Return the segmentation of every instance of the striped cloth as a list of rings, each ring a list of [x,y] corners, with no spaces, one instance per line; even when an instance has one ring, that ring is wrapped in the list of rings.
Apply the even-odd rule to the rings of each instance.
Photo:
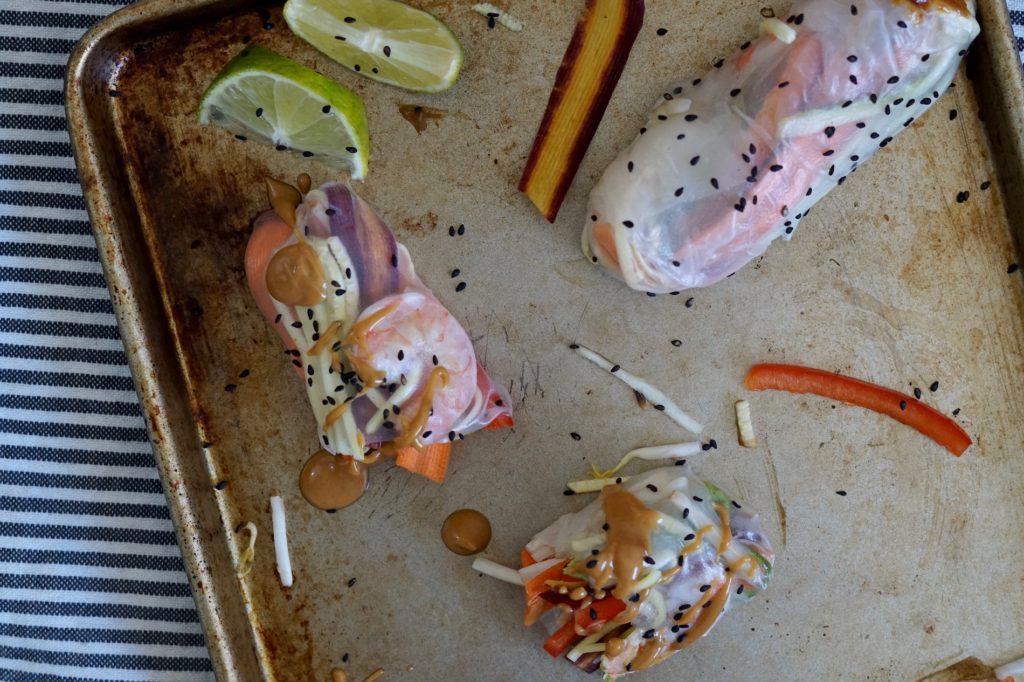
[[[83,202],[65,126],[62,89],[65,64],[76,41],[89,26],[130,0],[0,0],[0,679],[4,681],[214,679],[112,310]]]
[[[62,94],[63,67],[77,38],[99,18],[131,0],[0,0],[0,681],[117,680],[212,680],[209,661],[178,551],[84,209],[65,127]],[[1019,48],[1024,52],[1024,0],[1009,0]]]

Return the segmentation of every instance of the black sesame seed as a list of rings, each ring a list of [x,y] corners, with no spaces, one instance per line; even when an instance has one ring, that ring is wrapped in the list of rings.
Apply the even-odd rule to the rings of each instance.
[[[783,170],[783,166],[778,164],[774,164],[769,167],[770,171],[774,172],[778,172],[782,170]]]
[[[919,387],[915,387],[913,391],[914,397],[919,400],[922,396],[922,392],[920,388]]]
[[[644,558],[644,562],[649,565],[654,565],[657,563],[656,562],[653,558],[649,556],[645,556]]]
[[[858,129],[862,129],[866,127],[866,123],[864,122],[859,122],[855,125]]]
[[[314,153],[309,151],[302,151],[302,156],[306,158],[314,157]]]
[[[258,117],[262,117],[264,110],[262,107],[258,107],[255,111],[255,115]]]
[[[872,132],[870,135],[870,138],[873,139],[878,139],[880,136],[880,134],[876,132]]]
[[[676,643],[682,643],[685,639],[686,637],[686,633],[681,633],[683,634],[679,634],[676,638]]]
[[[739,95],[741,93],[741,89],[740,88],[736,88],[730,91],[730,95],[731,97],[735,97]]]
[[[958,114],[957,110],[956,109],[952,109],[949,113],[949,120],[951,121],[956,119]]]
[[[691,166],[695,166],[699,163],[700,157],[699,155],[698,155],[691,158],[690,163]]]
[[[356,72],[360,72],[361,71],[361,67],[359,64],[355,64],[354,67],[353,67]]]
[[[702,81],[702,79],[701,78],[697,78],[692,81],[692,86],[696,86],[700,84]]]
[[[282,144],[278,144],[276,147],[277,152],[278,151],[283,151],[287,150],[287,146]]]
[[[623,225],[628,228],[633,228],[635,224],[631,221],[627,220],[628,221],[623,221]]]
[[[604,523],[602,526],[602,530],[607,531],[611,528],[610,527],[608,523]]]
[[[969,197],[969,191],[962,191],[957,194],[956,199],[957,203],[962,203],[966,202]]]
[[[719,183],[717,179],[715,178],[710,178],[710,183],[715,190],[719,189]]]
[[[858,61],[858,57],[855,55],[850,55],[847,57],[847,61],[851,63],[855,63]]]
[[[217,482],[214,486],[215,490],[221,491],[225,489],[228,483],[228,481],[226,480],[222,480]]]
[[[850,82],[855,85],[858,84],[858,80],[856,76],[852,74],[849,77]]]
[[[693,533],[689,534],[684,537],[684,541],[687,542],[694,540],[696,536]]]
[[[704,593],[708,591],[711,587],[711,585],[707,584],[700,586],[700,592]]]
[[[979,188],[983,191],[987,190],[991,186],[991,182],[987,180],[983,182],[982,182]]]
[[[1012,274],[1016,273],[1019,269],[1019,264],[1017,263],[1012,263],[1008,266],[1007,270],[1007,274]]]
[[[300,321],[296,321],[291,324],[292,327],[297,329],[302,327],[302,323]]]
[[[737,589],[736,593],[738,594],[742,594],[744,590],[744,585],[741,584]]]
[[[704,501],[703,498],[702,498],[698,496],[694,496],[691,498],[695,501],[699,502],[703,502]]]
[[[647,484],[646,487],[648,489],[655,493],[659,492],[658,491],[658,487],[653,484]]]
[[[655,630],[653,629],[647,629],[643,634],[643,638],[648,639],[652,638],[655,634]]]
[[[898,83],[900,79],[897,75],[894,75],[887,79],[887,83],[890,84],[894,84]]]
[[[668,33],[668,29],[664,28],[658,28],[656,32],[657,36],[663,36],[667,34]]]
[[[629,597],[629,601],[633,603],[639,602],[640,596],[638,593],[635,593]]]
[[[930,54],[925,54],[921,57],[921,61],[923,62],[927,62],[929,60],[930,56]]]
[[[836,151],[829,149],[831,150],[827,150],[821,154],[825,157],[827,157],[832,156],[835,152]]]
[[[356,154],[359,150],[355,147],[353,146],[349,146],[345,148],[347,152],[352,154]]]
[[[575,441],[579,441],[581,440],[581,436],[579,433],[575,432],[570,432],[570,437]]]
[[[610,370],[611,373],[615,373],[619,371],[621,369],[620,365],[616,364],[615,363]]]
[[[804,14],[802,13],[795,17],[794,22],[797,25],[801,25],[803,22],[804,18]]]
[[[790,84],[789,81],[784,81],[778,84],[779,89],[787,87]]]
[[[841,108],[846,108],[852,105],[852,100],[846,100],[841,106]]]
[[[673,339],[670,344],[674,346],[675,347],[681,347],[682,343],[682,341],[678,339]]]
[[[719,59],[713,64],[716,69],[722,67],[724,63],[724,59]]]
[[[901,20],[900,19],[897,23],[898,27],[906,29],[908,27],[905,21]]]
[[[960,414],[961,408],[957,408],[953,410],[952,413],[954,416],[958,416]]]
[[[681,262],[677,260],[673,260],[672,263],[674,267],[679,267],[681,266]]]
[[[448,232],[449,234],[449,236],[455,236],[455,227],[453,226],[449,226]]]
[[[455,290],[456,292],[460,292],[464,290],[467,286],[465,282],[460,282],[456,285]]]
[[[698,115],[694,114],[687,114],[684,118],[684,120],[688,122],[692,122],[698,119]]]
[[[858,10],[856,6],[857,5],[851,5],[851,13],[854,17],[858,14]]]
[[[464,224],[460,224],[457,229],[457,234],[461,236],[465,234],[466,229]]]
[[[628,172],[632,173],[634,168],[634,163],[630,160],[627,164],[627,168]]]
[[[899,404],[900,409],[902,410],[906,410],[907,406],[907,402],[905,400],[901,400]]]
[[[675,193],[674,192],[675,197],[680,197],[684,193],[684,189],[685,188],[681,187],[677,189],[676,188]]]
[[[248,138],[246,136],[242,135],[235,135],[235,138],[241,141],[247,141]]]

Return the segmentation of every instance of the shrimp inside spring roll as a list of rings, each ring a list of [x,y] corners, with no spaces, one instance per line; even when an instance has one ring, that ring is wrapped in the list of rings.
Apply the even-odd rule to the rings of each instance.
[[[968,46],[979,33],[972,0],[797,0],[787,21],[769,18],[763,26],[762,35],[700,77],[686,80],[665,92],[638,136],[614,161],[593,190],[582,238],[584,252],[637,290],[658,294],[715,284],[764,252],[774,239],[791,234],[815,203],[932,106],[948,87]]]

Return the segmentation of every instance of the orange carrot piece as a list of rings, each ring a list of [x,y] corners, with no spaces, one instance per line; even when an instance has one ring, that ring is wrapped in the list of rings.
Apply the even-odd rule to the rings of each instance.
[[[872,410],[886,415],[922,433],[957,456],[962,455],[972,444],[971,438],[955,421],[911,396],[861,380],[817,369],[793,365],[773,364],[762,364],[752,367],[743,384],[750,390],[780,390],[794,393],[813,394]]]
[[[514,422],[511,415],[499,415],[483,428],[486,430],[500,430],[514,426]]]
[[[560,657],[569,651],[576,642],[583,638],[575,633],[575,623],[571,617],[560,629],[553,634],[545,641],[544,648],[547,653],[554,658]]]
[[[558,580],[564,577],[570,579],[574,579],[570,576],[564,576],[563,569],[569,561],[565,560],[560,563],[554,565],[543,571],[532,579],[525,585],[526,597],[528,603],[539,597],[543,593],[550,591],[550,587],[545,582],[549,580]]]
[[[440,484],[444,481],[450,455],[451,443],[436,443],[426,446],[422,451],[412,447],[405,447],[398,451],[395,464],[414,473],[421,475],[430,480]]]
[[[526,567],[537,563],[530,552],[526,548],[522,548],[520,553],[521,567]]]

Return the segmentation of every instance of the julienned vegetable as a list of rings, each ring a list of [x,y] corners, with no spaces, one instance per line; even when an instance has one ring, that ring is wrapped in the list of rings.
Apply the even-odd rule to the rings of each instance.
[[[544,115],[519,186],[547,219],[553,221],[602,118],[643,22],[645,8],[643,0],[587,0],[586,7],[564,56]]]
[[[794,393],[813,394],[865,408],[887,415],[900,422],[917,430],[957,456],[962,455],[972,444],[971,438],[955,421],[911,396],[861,380],[807,367],[781,364],[761,364],[753,366],[743,384],[749,390],[780,390]]]

